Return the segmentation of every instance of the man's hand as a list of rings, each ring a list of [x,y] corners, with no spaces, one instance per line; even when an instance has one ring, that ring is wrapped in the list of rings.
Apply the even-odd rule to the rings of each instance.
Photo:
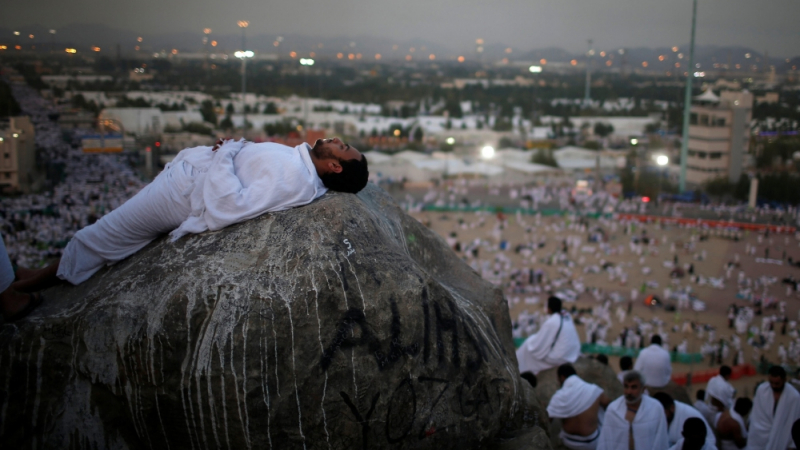
[[[212,147],[212,151],[215,151],[219,149],[225,142],[226,141],[222,138],[220,138],[214,143],[216,144]]]

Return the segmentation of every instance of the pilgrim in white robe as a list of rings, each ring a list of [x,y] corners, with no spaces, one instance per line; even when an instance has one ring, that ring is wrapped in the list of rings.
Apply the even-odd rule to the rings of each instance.
[[[537,333],[529,336],[516,352],[520,373],[528,371],[537,374],[542,371],[562,364],[575,362],[580,355],[581,343],[570,314],[563,312],[550,315]]]
[[[720,413],[715,408],[709,405],[705,402],[700,400],[694,401],[693,407],[702,414],[707,423],[711,423],[714,421],[715,415]]]
[[[619,397],[610,404],[606,411],[603,425],[598,442],[597,450],[614,450],[627,449],[629,440],[629,431],[632,427],[635,450],[667,450],[669,446],[667,420],[660,402],[644,394],[632,424],[624,418],[628,407],[624,396]]]
[[[784,450],[788,448],[794,448],[791,435],[791,429],[794,421],[800,418],[800,394],[790,383],[786,383],[773,415],[774,401],[773,392],[769,383],[764,381],[757,389],[753,399],[753,408],[750,414],[750,423],[747,450]]]
[[[669,444],[673,445],[682,439],[682,434],[684,423],[687,419],[694,417],[700,418],[706,426],[707,433],[706,438],[706,446],[703,448],[716,449],[716,438],[714,432],[702,414],[690,405],[674,400],[675,410],[672,422],[668,425]]]
[[[135,253],[162,234],[170,232],[173,241],[187,234],[221,229],[229,225],[253,218],[267,212],[280,211],[307,204],[324,194],[327,190],[318,175],[311,159],[308,144],[291,147],[273,143],[256,144],[244,141],[228,141],[215,151],[209,146],[197,147],[183,150],[155,179],[132,198],[93,224],[77,232],[64,251],[57,275],[73,284],[80,284],[104,266],[121,260]]]
[[[713,397],[720,401],[725,407],[725,409],[732,409],[734,401],[735,388],[720,375],[718,375],[711,378],[708,383],[706,389],[706,395]]]
[[[571,375],[564,382],[562,386],[552,397],[547,407],[548,417],[563,419],[577,416],[591,407],[603,393],[603,389],[596,385],[584,381],[576,375]],[[562,430],[560,436],[565,446],[574,450],[591,450],[596,448],[599,429],[599,424],[598,429],[589,436],[579,436],[568,434]]]
[[[634,370],[639,371],[644,377],[645,385],[655,387],[663,387],[670,381],[672,370],[671,362],[669,352],[657,344],[652,344],[640,352],[634,364]]]

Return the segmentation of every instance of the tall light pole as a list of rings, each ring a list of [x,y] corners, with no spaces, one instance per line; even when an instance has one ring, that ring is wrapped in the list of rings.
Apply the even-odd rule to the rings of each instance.
[[[242,60],[242,95],[243,121],[243,135],[246,134],[247,126],[246,99],[245,100],[246,90],[246,59],[253,56],[253,52],[248,52],[246,49],[246,29],[250,22],[242,20],[237,22],[238,26],[242,29],[242,49],[240,55],[236,55]]]
[[[689,130],[692,93],[692,86],[694,66],[695,33],[696,23],[697,0],[693,0],[693,8],[689,57],[687,75],[686,87],[684,105],[682,138],[679,185],[679,192],[685,191],[686,185],[686,172],[688,153]]]
[[[586,107],[591,103],[591,58],[594,53],[593,47],[592,49],[593,40],[589,38],[588,43],[589,48],[587,52],[586,71],[585,93],[585,97],[584,101]]]
[[[658,190],[656,198],[656,205],[660,205],[661,188],[664,169],[667,165],[669,161],[668,156],[664,155],[659,155],[656,159],[657,165],[661,167],[662,170],[659,173],[659,177]]]
[[[308,127],[308,97],[309,95],[307,83],[307,79],[308,67],[314,65],[315,61],[311,58],[300,58],[299,63],[304,66],[304,85],[305,89],[304,106],[304,133],[307,137]]]
[[[51,29],[50,28],[49,33],[51,36],[51,47],[50,52],[52,55],[55,51],[55,39],[56,31],[55,29]]]

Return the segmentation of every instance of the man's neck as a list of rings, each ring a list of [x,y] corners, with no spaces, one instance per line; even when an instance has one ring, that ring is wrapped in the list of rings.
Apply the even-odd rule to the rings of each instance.
[[[641,397],[637,402],[633,403],[628,403],[626,402],[627,409],[632,412],[637,412],[641,405],[642,399],[641,401]]]

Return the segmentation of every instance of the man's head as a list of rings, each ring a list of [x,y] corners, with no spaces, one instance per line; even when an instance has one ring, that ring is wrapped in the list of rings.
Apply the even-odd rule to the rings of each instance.
[[[576,375],[576,371],[572,365],[568,363],[566,363],[559,366],[557,370],[557,377],[561,386],[562,386],[566,379],[573,375]]]
[[[697,417],[690,417],[684,423],[682,432],[684,439],[684,443],[683,450],[701,450],[705,444],[707,433],[706,425],[703,420]]]
[[[701,401],[705,401],[706,390],[700,389],[696,392],[696,399]]]
[[[736,400],[734,408],[734,411],[743,417],[747,416],[752,409],[753,403],[750,399],[745,397],[741,397]]]
[[[732,369],[728,366],[724,365],[720,367],[720,371],[719,372],[721,377],[726,380],[730,380],[729,379],[732,373]]]
[[[671,423],[674,417],[675,409],[675,404],[673,398],[668,394],[664,392],[659,392],[655,394],[654,393],[653,398],[659,401],[664,409],[668,424],[672,424]]]
[[[775,365],[770,368],[768,373],[769,375],[769,383],[774,393],[778,393],[782,392],[785,386],[786,380],[787,375],[785,370],[780,366]]]
[[[605,365],[608,365],[608,357],[604,354],[597,354],[595,358],[597,361]]]
[[[625,374],[623,380],[624,394],[626,403],[630,405],[635,405],[640,402],[645,389],[645,381],[643,375],[639,372],[635,370],[631,370]]]
[[[626,355],[620,358],[620,369],[623,371],[631,370],[633,367],[633,361],[631,357]]]
[[[562,302],[559,298],[551,295],[548,299],[548,303],[547,307],[550,314],[560,313],[562,309]]]
[[[534,388],[537,386],[538,382],[537,377],[532,372],[528,371],[521,373],[521,377],[527,381]]]
[[[661,346],[662,344],[662,339],[660,335],[656,334],[652,336],[651,340],[651,344],[653,344]]]
[[[318,139],[310,152],[318,175],[328,189],[341,192],[356,193],[365,187],[368,181],[369,174],[366,156],[362,155],[358,150],[344,143],[338,138]]]

